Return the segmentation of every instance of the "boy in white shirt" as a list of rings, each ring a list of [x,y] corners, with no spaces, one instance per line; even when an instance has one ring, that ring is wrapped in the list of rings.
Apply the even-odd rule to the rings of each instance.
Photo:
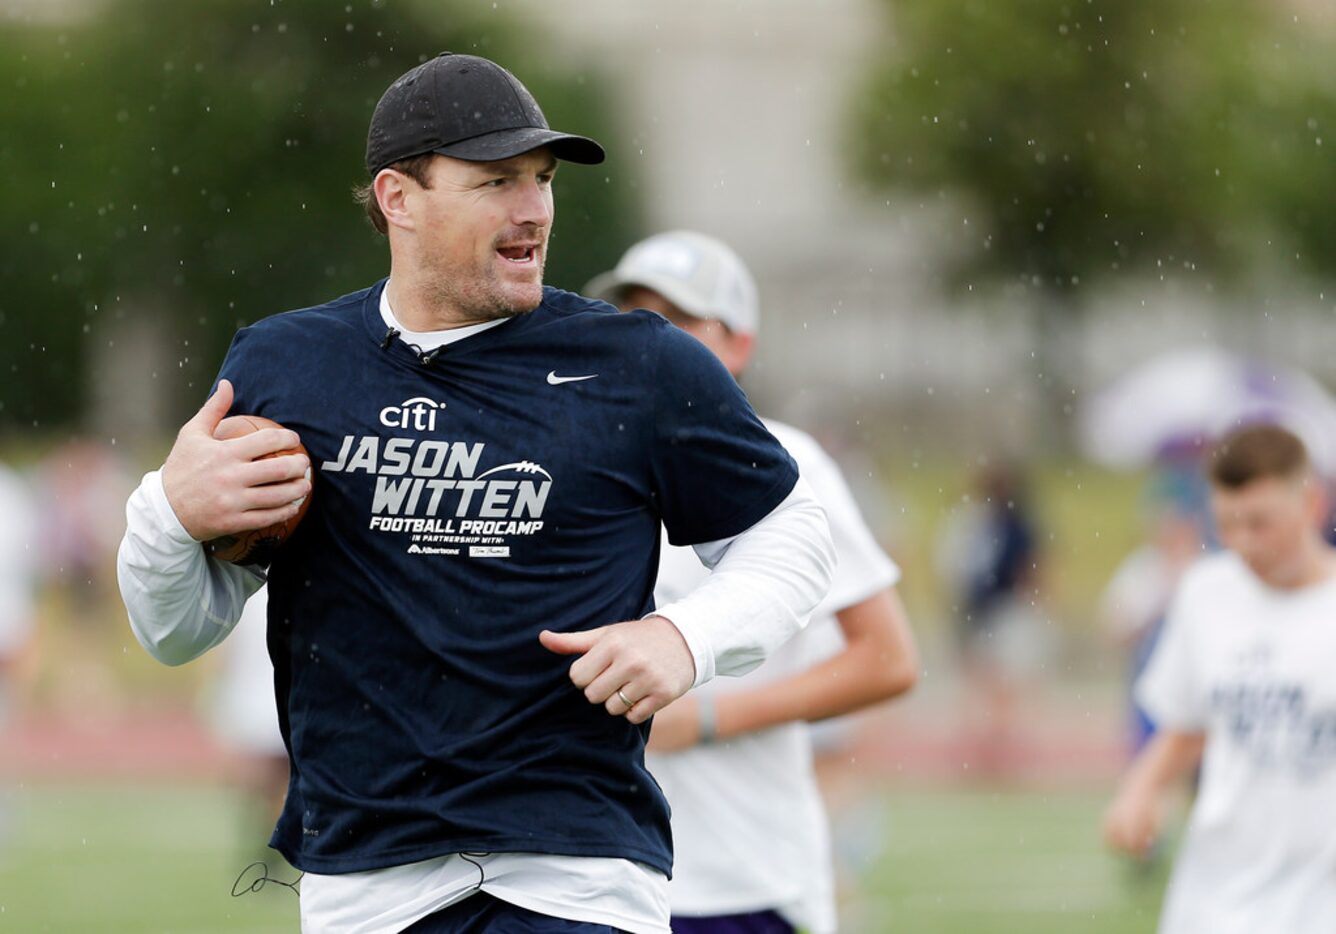
[[[676,859],[669,894],[674,934],[829,934],[836,929],[835,884],[827,823],[813,768],[808,723],[846,714],[908,691],[917,679],[918,659],[907,616],[896,591],[900,570],[875,542],[837,465],[808,434],[768,418],[764,423],[794,459],[829,520],[837,561],[830,592],[814,613],[809,628],[786,643],[750,676],[696,689],[656,714],[646,762],[671,803]],[[628,309],[653,310],[707,346],[736,378],[749,364],[760,317],[756,284],[740,257],[722,241],[690,230],[659,233],[630,247],[615,269],[590,282],[586,292]],[[655,590],[656,602],[666,606],[701,586],[711,575],[694,551],[664,543]]]
[[[1166,790],[1202,761],[1201,785],[1170,884],[1160,923],[1160,934],[1256,932],[1330,932],[1336,922],[1336,836],[1330,825],[1336,806],[1336,555],[1321,534],[1327,499],[1300,440],[1282,427],[1257,425],[1241,429],[1222,441],[1211,460],[1212,508],[1224,552],[1203,558],[1185,577],[1173,604],[1161,644],[1137,687],[1137,697],[1162,730],[1134,762],[1106,816],[1105,835],[1112,847],[1143,856],[1160,831]]]

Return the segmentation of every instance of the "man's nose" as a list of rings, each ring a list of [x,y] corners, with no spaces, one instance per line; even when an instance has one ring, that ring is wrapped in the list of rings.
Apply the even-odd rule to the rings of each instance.
[[[517,185],[516,198],[512,206],[512,222],[518,225],[535,225],[543,227],[550,226],[552,219],[552,204],[549,190],[533,179],[523,181]]]

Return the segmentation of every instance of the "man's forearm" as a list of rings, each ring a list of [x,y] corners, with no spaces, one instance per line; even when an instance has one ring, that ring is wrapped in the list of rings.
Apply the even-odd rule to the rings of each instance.
[[[1178,780],[1190,774],[1200,762],[1205,743],[1204,733],[1163,730],[1155,736],[1133,763],[1124,781],[1124,786],[1133,786],[1145,792],[1158,795],[1162,794]]]
[[[169,665],[179,665],[194,658],[221,642],[236,624],[248,597],[264,583],[259,572],[207,558],[200,544],[192,539],[176,518],[164,494],[158,472],[147,474],[127,504],[127,529],[118,552],[117,568],[119,585],[136,639],[158,660]]]
[[[834,553],[825,514],[801,478],[789,496],[766,517],[733,539],[697,546],[697,552],[714,573],[690,595],[655,612],[675,623],[685,639],[696,662],[696,686],[719,674],[740,676],[760,664],[768,654],[800,630],[829,587],[834,564]]]
[[[1189,773],[1200,760],[1205,744],[1205,734],[1165,731],[1156,735],[1135,761],[1123,781],[1103,820],[1105,840],[1116,849],[1141,857],[1147,854],[1160,834],[1165,793],[1173,782]]]

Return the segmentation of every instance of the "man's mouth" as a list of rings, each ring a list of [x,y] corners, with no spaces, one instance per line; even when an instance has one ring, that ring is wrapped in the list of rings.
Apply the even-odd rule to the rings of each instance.
[[[535,263],[537,253],[537,244],[521,244],[498,247],[497,252],[502,258],[515,265],[523,265]]]

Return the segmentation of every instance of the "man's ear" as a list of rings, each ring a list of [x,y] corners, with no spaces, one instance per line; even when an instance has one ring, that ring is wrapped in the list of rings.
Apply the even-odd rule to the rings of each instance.
[[[728,358],[724,361],[726,368],[735,374],[740,374],[746,369],[754,350],[755,344],[755,335],[745,333],[729,332],[725,344],[724,352]]]
[[[1325,530],[1325,523],[1329,516],[1331,500],[1326,481],[1314,472],[1307,478],[1305,491],[1306,503],[1311,518]]]
[[[408,209],[407,201],[409,193],[420,187],[413,179],[394,169],[386,168],[379,172],[373,182],[373,194],[388,225],[392,227],[408,230],[414,229],[415,225]]]

